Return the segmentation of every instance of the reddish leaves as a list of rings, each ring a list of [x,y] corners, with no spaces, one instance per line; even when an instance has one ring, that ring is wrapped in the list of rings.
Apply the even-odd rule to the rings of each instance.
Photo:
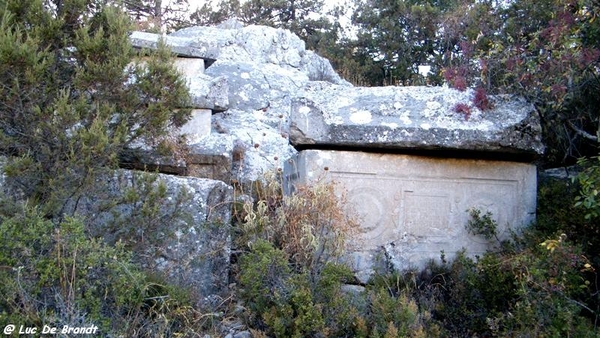
[[[480,87],[476,89],[475,90],[474,96],[472,100],[473,105],[482,111],[485,111],[493,108],[492,104],[489,100],[486,90]]]
[[[480,87],[475,90],[474,95],[471,102],[473,106],[477,108],[482,111],[489,110],[493,108],[493,104],[489,100],[486,90]],[[453,112],[463,114],[466,121],[468,121],[471,115],[472,106],[464,103],[457,103],[453,108]]]
[[[471,109],[470,106],[464,103],[458,103],[453,107],[454,112],[463,114],[466,122],[467,121],[468,121],[470,117],[471,113]]]

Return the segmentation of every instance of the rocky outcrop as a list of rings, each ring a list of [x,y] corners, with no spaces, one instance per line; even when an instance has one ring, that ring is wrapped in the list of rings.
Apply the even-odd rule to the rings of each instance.
[[[94,238],[102,238],[109,244],[122,243],[132,254],[132,259],[147,270],[164,274],[170,282],[190,290],[202,306],[209,306],[227,291],[231,246],[230,225],[233,188],[224,182],[208,179],[160,174],[152,174],[120,169],[98,172],[93,186],[68,198],[61,211],[63,215],[80,217],[86,226],[86,233]],[[16,201],[24,199],[21,183],[3,173],[6,159],[0,157],[0,192]]]
[[[155,180],[150,180],[133,171],[119,170],[106,173],[97,178],[94,190],[68,205],[65,211],[69,214],[77,214],[85,218],[89,233],[95,237],[102,237],[111,244],[121,240],[132,249],[135,260],[148,269],[165,273],[173,283],[192,289],[202,302],[208,302],[212,296],[222,294],[226,288],[229,269],[230,245],[229,225],[232,196],[232,188],[223,182],[192,177],[181,177],[159,174]],[[152,206],[156,207],[154,215],[150,213]],[[165,190],[160,194],[162,184]]]
[[[286,30],[260,26],[243,26],[237,22],[231,21],[218,27],[190,27],[165,36],[134,31],[131,36],[132,45],[138,48],[156,48],[161,37],[177,56],[175,63],[186,77],[191,92],[194,109],[210,109],[213,113],[210,124],[191,128],[184,126],[184,133],[188,135],[188,144],[191,151],[190,157],[183,162],[154,155],[146,149],[140,148],[126,156],[127,163],[137,162],[136,169],[146,166],[172,173],[192,175],[219,172],[219,176],[208,177],[227,181],[231,178],[243,181],[257,180],[267,170],[283,167],[283,161],[296,153],[289,141],[290,106],[305,86],[316,81],[329,81],[340,86],[349,87],[349,83],[339,77],[327,60],[306,49],[303,40]]]
[[[155,48],[161,37],[177,56],[175,63],[186,76],[192,95],[194,109],[208,109],[213,113],[210,119],[184,128],[193,157],[201,161],[172,164],[176,161],[144,155],[148,160],[142,164],[180,174],[215,172],[222,173],[215,179],[249,181],[259,178],[265,170],[283,167],[283,161],[296,154],[296,149],[320,148],[336,148],[388,151],[420,151],[443,150],[525,156],[528,160],[544,152],[539,121],[532,105],[514,97],[490,97],[493,109],[482,111],[472,104],[473,91],[462,92],[442,87],[380,87],[374,88],[354,87],[337,75],[327,60],[306,49],[303,41],[289,31],[261,26],[244,26],[234,20],[216,27],[190,27],[165,36],[136,32],[131,35],[131,41],[137,48]],[[468,109],[468,116],[455,108],[461,104]]]

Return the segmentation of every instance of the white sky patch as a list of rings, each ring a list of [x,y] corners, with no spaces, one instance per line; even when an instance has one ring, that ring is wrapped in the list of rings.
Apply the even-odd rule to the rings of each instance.
[[[418,68],[418,73],[424,77],[427,77],[429,74],[431,70],[431,66],[427,65],[419,65]]]
[[[346,0],[328,0],[324,1],[323,12],[321,13],[311,13],[310,18],[317,20],[324,16],[333,22],[338,21],[344,29],[341,36],[353,39],[357,37],[357,28],[352,25],[351,20],[352,13],[353,13],[356,6],[353,2]],[[188,0],[189,6],[188,13],[193,13],[207,3],[211,5],[211,1],[207,0]],[[344,9],[344,13],[341,17],[337,18],[327,14],[335,8],[335,6],[339,6]],[[218,0],[212,2],[213,8],[218,10]],[[241,5],[248,0],[240,0]],[[166,0],[168,4],[174,0]]]

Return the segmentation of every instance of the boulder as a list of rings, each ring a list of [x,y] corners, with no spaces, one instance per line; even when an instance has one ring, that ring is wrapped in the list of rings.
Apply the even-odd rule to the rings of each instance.
[[[493,109],[482,111],[472,104],[473,91],[460,91],[442,87],[344,87],[322,82],[308,84],[292,103],[291,116],[290,139],[295,146],[302,149],[318,147],[323,148],[341,147],[388,150],[451,150],[538,155],[543,153],[544,147],[541,141],[541,128],[537,114],[533,106],[521,99],[505,96],[494,96],[489,98]],[[467,106],[469,111],[468,115],[454,108],[459,104]]]
[[[133,251],[134,259],[151,271],[160,271],[167,275],[169,280],[183,287],[188,288],[198,296],[201,303],[208,303],[213,295],[221,295],[226,289],[229,271],[230,241],[229,225],[233,189],[223,182],[214,180],[158,174],[155,181],[146,179],[138,172],[127,170],[117,170],[99,176],[96,180],[95,189],[67,206],[66,211],[70,214],[78,214],[84,217],[91,235],[102,237],[108,242],[124,241]],[[147,208],[152,205],[156,206],[156,215],[149,217]],[[164,184],[164,193],[160,193],[159,184]],[[134,191],[138,194],[136,199],[130,199]],[[164,196],[159,200],[152,200],[159,196]],[[137,228],[132,228],[132,224],[137,224]]]

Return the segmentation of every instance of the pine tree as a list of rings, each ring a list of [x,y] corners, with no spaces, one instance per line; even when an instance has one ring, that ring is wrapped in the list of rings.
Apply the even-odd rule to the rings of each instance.
[[[121,0],[130,17],[137,25],[136,29],[140,30],[160,32],[161,31],[172,31],[189,23],[189,18],[187,14],[189,5],[188,0],[173,0],[169,1],[157,0]]]
[[[141,60],[128,41],[129,21],[122,9],[101,0],[7,0],[0,5],[0,154],[7,156],[5,171],[30,203],[41,205],[49,216],[62,216],[66,202],[75,200],[93,185],[97,172],[103,168],[115,168],[119,153],[126,147],[138,142],[158,143],[171,128],[183,125],[189,117],[188,105],[189,97],[185,84],[170,62],[170,53],[163,48]]]

